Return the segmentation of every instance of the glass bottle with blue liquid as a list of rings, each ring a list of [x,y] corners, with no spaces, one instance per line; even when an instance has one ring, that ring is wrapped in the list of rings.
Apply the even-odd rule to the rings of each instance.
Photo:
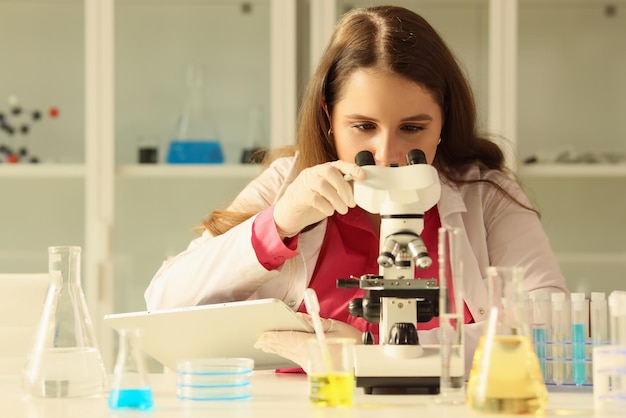
[[[142,330],[138,328],[130,328],[119,330],[119,347],[118,354],[113,374],[108,404],[111,409],[120,409],[151,410],[154,404],[152,390],[148,380],[147,364],[141,348]]]
[[[204,65],[194,64],[187,67],[186,87],[183,105],[176,129],[175,137],[170,143],[167,158],[167,162],[171,164],[212,164],[225,162],[217,127],[213,120],[209,111],[205,69]]]

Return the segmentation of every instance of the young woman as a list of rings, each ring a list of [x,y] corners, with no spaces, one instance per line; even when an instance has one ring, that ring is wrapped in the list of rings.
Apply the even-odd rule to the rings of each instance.
[[[326,330],[333,336],[350,336],[359,340],[362,331],[371,331],[376,337],[378,326],[348,315],[348,301],[361,296],[361,289],[336,289],[336,279],[378,273],[380,215],[366,212],[355,204],[351,183],[343,179],[348,173],[356,182],[365,178],[365,172],[354,163],[355,155],[361,150],[371,151],[377,166],[405,165],[407,151],[417,148],[424,152],[428,163],[437,169],[442,187],[439,203],[425,213],[423,238],[434,264],[426,270],[416,270],[416,277],[437,277],[437,231],[440,226],[462,228],[464,251],[465,322],[468,365],[482,330],[477,323],[486,320],[489,303],[484,276],[487,265],[526,267],[524,286],[530,292],[540,289],[566,291],[565,283],[538,216],[517,181],[505,170],[502,150],[477,131],[475,105],[470,87],[451,51],[434,29],[419,15],[400,7],[375,7],[350,11],[340,20],[303,99],[296,146],[286,155],[274,158],[270,165],[238,195],[227,210],[213,212],[203,225],[204,231],[187,249],[160,267],[144,296],[149,310],[269,297],[282,299],[295,310],[304,311],[303,296],[306,287],[316,289]],[[285,356],[304,366],[306,359],[302,335],[288,331],[265,333],[258,342],[259,348]],[[419,338],[422,343],[436,342],[435,322],[419,326]]]

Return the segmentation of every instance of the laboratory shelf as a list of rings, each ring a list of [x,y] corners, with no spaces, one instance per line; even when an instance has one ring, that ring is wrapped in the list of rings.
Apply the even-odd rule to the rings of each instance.
[[[14,179],[25,178],[40,179],[63,178],[80,178],[84,177],[85,171],[85,166],[81,164],[0,164],[0,178],[7,178]]]
[[[180,165],[158,164],[134,164],[129,165],[122,165],[117,167],[117,174],[118,178],[225,178],[232,179],[236,178],[251,179],[258,175],[261,170],[261,166],[246,164],[188,164]]]
[[[122,165],[117,167],[116,173],[119,178],[213,178],[236,179],[252,179],[261,172],[261,166],[245,164],[218,164],[210,165],[206,164],[170,165],[166,164],[144,165]],[[80,164],[0,164],[0,179],[4,178],[17,179],[21,178],[40,179],[69,178],[84,178],[86,170],[84,165]]]
[[[626,177],[626,164],[622,163],[614,164],[579,164],[573,163],[569,164],[564,163],[560,164],[543,164],[523,165],[518,167],[517,172],[518,175],[525,178],[539,178],[548,177],[555,178],[559,177],[566,178],[605,178],[610,177],[617,178]]]

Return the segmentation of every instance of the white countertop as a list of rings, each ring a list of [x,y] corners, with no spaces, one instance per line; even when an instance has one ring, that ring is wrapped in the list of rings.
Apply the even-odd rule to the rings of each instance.
[[[226,418],[265,417],[313,418],[330,417],[346,418],[389,417],[399,414],[410,416],[445,417],[479,417],[484,415],[475,413],[466,406],[440,406],[432,402],[433,397],[426,395],[366,395],[361,388],[355,389],[355,405],[351,408],[315,408],[308,401],[308,383],[305,375],[293,374],[277,374],[268,371],[252,373],[252,399],[240,401],[182,401],[175,397],[175,374],[149,375],[155,399],[155,408],[149,412],[138,412],[123,410],[110,410],[107,405],[108,394],[87,398],[51,399],[32,398],[21,392],[19,376],[0,376],[0,416],[10,418],[38,418],[42,417],[59,418],[139,417],[144,418],[177,417],[222,417]],[[544,416],[551,417],[573,416],[594,418],[620,416],[615,414],[593,412],[593,393],[577,391],[573,392],[550,392],[548,408]]]

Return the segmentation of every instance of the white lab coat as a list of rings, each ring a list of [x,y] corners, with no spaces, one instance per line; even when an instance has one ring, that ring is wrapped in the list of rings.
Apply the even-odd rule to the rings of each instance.
[[[492,185],[479,183],[456,186],[442,180],[441,197],[437,205],[442,227],[461,227],[462,232],[465,301],[476,323],[465,327],[467,368],[482,331],[481,323],[487,319],[489,304],[485,275],[487,266],[522,266],[526,268],[524,290],[530,292],[540,289],[567,292],[565,281],[550,246],[549,241],[536,214],[503,197]],[[251,243],[252,224],[255,216],[215,238],[205,231],[200,237],[192,241],[186,250],[164,263],[155,275],[145,293],[148,310],[269,297],[282,299],[295,310],[300,306],[314,270],[326,229],[326,220],[308,232],[301,233],[298,242],[298,256],[285,262],[281,269],[269,271],[259,263]],[[277,160],[246,187],[231,204],[231,209],[241,208],[255,213],[269,208],[281,195],[297,174],[294,168],[295,157],[285,157]],[[530,203],[518,183],[501,172],[493,170],[482,172],[476,167],[467,172],[466,179],[487,178],[496,181],[521,202]],[[420,343],[437,343],[437,330],[419,332]]]

